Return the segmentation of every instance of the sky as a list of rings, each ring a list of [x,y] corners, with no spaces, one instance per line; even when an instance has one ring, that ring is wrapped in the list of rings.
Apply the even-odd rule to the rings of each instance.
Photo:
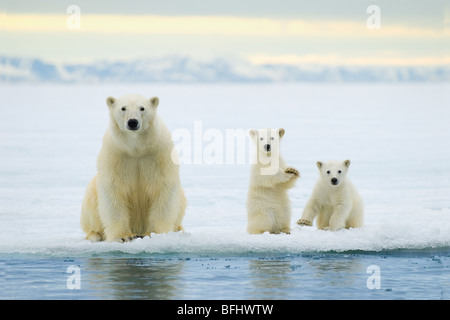
[[[139,0],[117,1],[56,0],[38,1],[20,1],[0,0],[0,55],[27,57],[66,61],[119,60],[159,57],[167,55],[185,55],[200,59],[209,59],[217,57],[232,57],[244,59],[256,64],[276,63],[283,64],[372,65],[450,65],[450,0],[318,0],[314,1],[294,0],[230,0],[226,1],[196,0],[149,1]]]

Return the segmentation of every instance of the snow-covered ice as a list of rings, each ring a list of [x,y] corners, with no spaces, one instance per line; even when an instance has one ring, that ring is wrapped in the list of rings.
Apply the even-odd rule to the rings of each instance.
[[[450,88],[448,84],[344,84],[181,85],[143,84],[137,85],[92,86],[72,85],[3,85],[0,89],[2,104],[0,108],[0,253],[40,254],[60,256],[86,256],[108,253],[190,253],[199,254],[298,253],[312,251],[374,251],[409,248],[416,249],[450,247]],[[282,127],[287,130],[281,148],[288,164],[299,169],[301,177],[290,193],[293,209],[291,235],[247,235],[246,230],[246,197],[249,174],[248,156],[245,164],[181,164],[181,179],[189,202],[184,221],[185,233],[158,234],[128,243],[92,243],[85,240],[78,221],[85,188],[96,171],[96,158],[109,120],[105,100],[108,95],[118,96],[128,93],[139,93],[150,97],[156,95],[160,97],[159,111],[170,130],[185,129],[195,137],[195,124],[201,123],[203,132],[214,128],[225,135],[226,129],[244,129],[266,127]],[[365,204],[365,224],[362,228],[334,232],[320,231],[313,227],[300,227],[295,225],[318,177],[316,160],[352,159],[349,175],[363,197]],[[211,142],[204,139],[202,153]]]

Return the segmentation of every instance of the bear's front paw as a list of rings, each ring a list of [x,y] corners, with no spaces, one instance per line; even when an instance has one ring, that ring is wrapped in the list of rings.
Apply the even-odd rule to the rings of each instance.
[[[305,226],[312,226],[312,222],[308,220],[304,219],[299,219],[297,222],[297,224]]]
[[[289,167],[290,168],[286,168],[285,171],[285,173],[293,175],[293,177],[299,177],[300,175],[299,171],[297,169]]]
[[[126,242],[130,242],[136,239],[137,238],[142,237],[136,234],[132,234],[132,235],[116,238],[115,241],[118,242],[122,243]]]

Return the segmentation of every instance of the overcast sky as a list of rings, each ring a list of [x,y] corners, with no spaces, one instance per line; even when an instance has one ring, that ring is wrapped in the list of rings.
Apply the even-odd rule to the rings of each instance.
[[[190,55],[202,60],[222,55],[247,59],[255,63],[271,63],[369,64],[382,65],[390,64],[429,65],[449,63],[450,37],[450,1],[446,0],[344,0],[320,0],[316,1],[288,0],[269,1],[259,0],[233,0],[223,1],[201,0],[151,1],[139,0],[117,1],[56,0],[40,1],[20,1],[0,0],[0,55],[32,57],[61,60],[117,59],[156,57],[172,54]],[[74,11],[66,12],[69,5],[75,5],[80,9],[79,21]],[[379,10],[379,16],[372,10],[366,11],[374,4]],[[378,23],[379,28],[369,29],[367,22],[369,18],[369,24]],[[80,28],[73,27],[78,20]]]

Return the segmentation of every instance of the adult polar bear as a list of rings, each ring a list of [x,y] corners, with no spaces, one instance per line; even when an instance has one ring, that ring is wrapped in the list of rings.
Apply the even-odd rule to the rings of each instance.
[[[173,162],[171,156],[173,145],[170,132],[156,113],[159,102],[157,97],[148,99],[140,95],[130,94],[118,98],[108,97],[106,101],[109,109],[110,117],[110,125],[103,138],[103,144],[97,160],[98,173],[91,181],[87,188],[82,206],[81,219],[81,225],[89,240],[94,241],[117,241],[121,242],[130,241],[139,236],[183,230],[181,223],[185,212],[186,204],[186,199],[180,182],[178,165]]]

